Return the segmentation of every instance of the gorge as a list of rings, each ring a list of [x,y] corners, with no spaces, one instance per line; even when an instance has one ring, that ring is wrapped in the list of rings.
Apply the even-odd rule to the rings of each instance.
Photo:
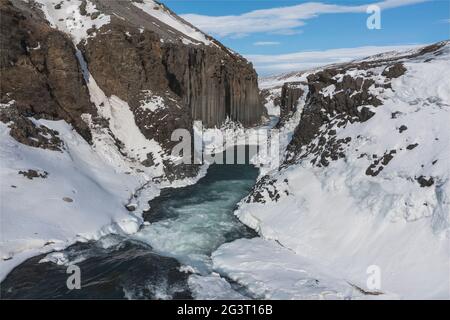
[[[0,181],[1,185],[0,298],[225,299],[448,299],[450,236],[449,105],[450,80],[441,74],[450,69],[450,44],[447,40],[401,52],[394,51],[360,59],[260,79],[250,62],[175,14],[163,4],[150,0],[0,0],[1,25],[0,50]],[[180,139],[173,139],[174,129],[186,129],[194,140],[199,131],[194,121],[201,121],[213,138],[223,133],[237,144],[245,130],[273,130],[280,138],[277,150],[265,157],[278,159],[276,167],[257,166],[254,158],[243,164],[180,164],[181,156],[170,152]],[[69,290],[66,284],[68,266],[80,266],[82,290]],[[203,151],[220,156],[226,146],[213,140],[202,140]],[[367,270],[381,270],[381,287],[367,287]],[[254,144],[245,140],[248,149]]]

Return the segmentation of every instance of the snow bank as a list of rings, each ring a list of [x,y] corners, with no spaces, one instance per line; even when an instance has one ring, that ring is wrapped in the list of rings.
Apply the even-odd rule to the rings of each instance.
[[[363,294],[357,287],[353,286],[344,280],[336,277],[332,274],[323,272],[322,268],[306,258],[296,254],[273,241],[268,241],[261,238],[241,239],[222,245],[212,256],[215,269],[221,274],[225,274],[230,278],[246,288],[252,296],[261,299],[336,299],[386,298],[386,295]],[[391,294],[390,298],[395,298]]]
[[[373,109],[377,113],[369,120],[362,123],[356,122],[337,129],[336,138],[352,137],[351,143],[345,148],[345,159],[332,161],[328,167],[318,168],[310,164],[311,157],[307,157],[298,164],[270,174],[276,181],[272,187],[280,192],[279,201],[271,200],[266,192],[264,204],[242,202],[236,214],[245,223],[256,230],[266,239],[275,240],[298,256],[306,259],[316,266],[323,266],[325,272],[366,290],[367,269],[375,264],[381,272],[381,283],[380,292],[395,294],[402,298],[450,298],[450,259],[450,170],[449,166],[450,152],[450,79],[442,77],[442,70],[450,70],[450,49],[448,43],[442,54],[435,56],[431,54],[403,61],[407,71],[402,77],[392,80],[392,89],[382,90],[373,86],[370,90],[383,100],[383,105]],[[266,296],[275,297],[280,287],[271,284],[275,279],[268,273],[259,272],[253,265],[235,279],[244,283],[261,281],[259,290]],[[395,149],[395,156],[375,178],[364,173],[373,160],[374,155],[381,155]],[[229,247],[224,246],[217,251],[215,262],[224,275],[232,277],[242,271],[228,258],[220,260],[220,253]],[[434,178],[434,185],[422,188],[416,179],[421,176]],[[291,290],[289,283],[279,283],[285,296],[296,297],[296,292]],[[261,248],[258,252],[249,251],[247,261],[258,260],[265,249]],[[290,267],[280,264],[278,275],[288,272]],[[407,131],[399,132],[401,126],[407,127]],[[250,281],[251,276],[258,277]]]
[[[119,173],[114,168],[103,161],[90,146],[65,121],[52,121],[38,120],[35,124],[44,125],[59,132],[59,136],[64,142],[65,148],[63,152],[53,151],[30,147],[19,143],[9,136],[9,129],[6,124],[0,123],[0,178],[2,198],[1,205],[1,234],[0,253],[2,258],[0,276],[1,280],[16,265],[41,249],[45,252],[52,249],[59,248],[73,242],[97,238],[108,233],[129,233],[136,232],[141,222],[141,218],[131,214],[125,209],[127,199],[142,182],[138,177]],[[30,179],[18,173],[31,169],[48,173],[47,177]]]
[[[159,195],[162,187],[182,187],[194,183],[206,174],[207,166],[202,167],[197,177],[174,181],[152,182],[152,178],[161,173],[155,168],[147,168],[140,165],[137,161],[120,155],[111,137],[103,130],[93,129],[94,144],[90,145],[64,121],[32,120],[38,125],[43,125],[59,132],[59,137],[65,144],[62,152],[34,148],[18,143],[9,134],[9,129],[6,124],[0,123],[0,181],[1,185],[0,220],[0,282],[16,266],[32,256],[56,250],[60,250],[77,241],[97,240],[109,234],[118,234],[127,235],[136,233],[143,222],[141,213],[149,208],[148,201]],[[48,173],[47,177],[30,179],[18,173],[29,169]],[[130,213],[125,207],[130,204],[134,205],[135,209],[134,213]],[[130,118],[123,119],[131,128]]]

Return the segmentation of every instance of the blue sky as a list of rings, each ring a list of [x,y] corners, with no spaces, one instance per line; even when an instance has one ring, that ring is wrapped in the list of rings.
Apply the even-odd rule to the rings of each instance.
[[[289,1],[279,0],[275,1],[263,0],[164,0],[165,5],[204,31],[212,35],[229,47],[253,61],[259,73],[263,75],[273,74],[305,68],[318,64],[342,61],[353,57],[350,49],[357,48],[355,58],[373,53],[392,50],[398,47],[407,49],[408,45],[432,43],[450,38],[450,0],[344,0]],[[369,16],[366,12],[367,5],[378,3],[381,8],[381,30],[369,30],[366,25],[366,21]],[[335,49],[347,49],[338,51],[334,60]],[[308,51],[307,55],[300,53]],[[325,54],[326,59],[320,59]]]

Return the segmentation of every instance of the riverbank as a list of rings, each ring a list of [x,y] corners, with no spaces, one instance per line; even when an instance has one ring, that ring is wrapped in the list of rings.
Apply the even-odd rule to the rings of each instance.
[[[150,202],[150,210],[144,214],[145,222],[138,231],[131,235],[122,234],[105,236],[99,239],[73,245],[66,249],[27,260],[11,272],[2,284],[2,297],[29,297],[35,293],[36,297],[46,292],[53,298],[86,297],[90,295],[95,298],[101,298],[103,283],[110,283],[114,286],[123,286],[122,290],[114,289],[110,294],[115,298],[120,298],[119,292],[124,292],[123,298],[162,298],[166,299],[184,297],[187,292],[196,298],[206,297],[213,298],[243,298],[227,281],[216,274],[212,268],[211,253],[224,243],[243,238],[253,237],[257,235],[239,222],[233,213],[237,203],[251,190],[258,174],[258,168],[248,165],[211,165],[205,177],[188,187],[163,189],[161,195]],[[66,275],[65,270],[69,264],[76,264],[82,269],[82,286],[90,287],[88,292],[69,292],[65,285]],[[132,261],[153,265],[152,257],[169,267],[167,273],[155,270],[159,275],[141,271],[141,276],[137,276],[131,271],[144,266],[133,266]],[[118,273],[125,284],[117,283],[112,277]],[[28,275],[28,270],[37,270],[32,277]],[[139,283],[147,283],[147,293]],[[43,278],[36,276],[36,272],[47,275]],[[21,283],[33,284],[25,288],[21,287]],[[83,275],[83,270],[87,270],[87,280]],[[146,257],[143,262],[139,260],[142,255]],[[55,280],[45,282],[45,278]],[[98,278],[104,279],[98,284]],[[89,279],[95,279],[92,284]],[[130,251],[124,250],[124,246]]]

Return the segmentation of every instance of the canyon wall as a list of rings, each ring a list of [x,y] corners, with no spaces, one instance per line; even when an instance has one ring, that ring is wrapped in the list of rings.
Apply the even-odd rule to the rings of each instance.
[[[18,1],[13,4],[7,0],[0,0],[1,25],[0,44],[1,55],[0,66],[1,77],[0,86],[0,102],[5,104],[13,101],[18,113],[24,116],[32,116],[48,119],[64,119],[75,127],[86,140],[90,141],[90,133],[88,127],[80,118],[82,113],[94,113],[95,111],[90,102],[89,94],[83,79],[82,73],[75,55],[75,49],[70,38],[62,32],[49,27],[43,15],[29,7],[23,1]],[[4,113],[3,117],[5,121],[7,117]]]
[[[263,113],[263,107],[260,100],[256,73],[251,64],[239,55],[232,52],[215,40],[206,35],[208,45],[188,38],[175,28],[158,21],[152,16],[133,6],[126,7],[127,1],[115,1],[98,0],[94,2],[100,11],[111,15],[111,23],[100,28],[95,37],[90,38],[81,46],[91,73],[105,92],[109,94],[114,93],[133,104],[140,99],[139,93],[146,89],[161,95],[168,91],[175,94],[190,111],[190,116],[195,120],[200,120],[208,127],[219,126],[228,118],[241,123],[246,126],[252,126],[259,122]],[[156,8],[179,20],[179,22],[190,26],[187,22],[178,17],[166,7],[158,3]]]
[[[46,0],[26,2],[18,0],[1,0],[2,19],[1,46],[2,53],[1,66],[2,75],[1,88],[1,104],[13,103],[20,116],[51,119],[65,119],[89,142],[92,134],[80,115],[89,114],[96,121],[107,126],[108,119],[99,119],[86,82],[92,77],[107,97],[116,96],[127,103],[134,114],[136,123],[147,139],[156,139],[167,151],[170,146],[170,134],[177,128],[192,129],[192,120],[201,120],[206,127],[220,126],[227,118],[247,126],[257,125],[260,121],[263,111],[257,84],[257,75],[251,64],[209,36],[204,34],[177,16],[163,5],[155,2],[153,7],[138,7],[150,4],[137,0],[120,1],[92,0],[61,1],[57,6]],[[163,107],[150,111],[139,108],[151,98],[161,99]],[[185,29],[193,30],[193,38],[180,31]],[[7,117],[3,115],[4,121],[11,121],[12,113]],[[155,10],[156,16],[149,15],[148,10]],[[87,64],[82,66],[79,57]],[[199,42],[196,37],[204,40]]]

